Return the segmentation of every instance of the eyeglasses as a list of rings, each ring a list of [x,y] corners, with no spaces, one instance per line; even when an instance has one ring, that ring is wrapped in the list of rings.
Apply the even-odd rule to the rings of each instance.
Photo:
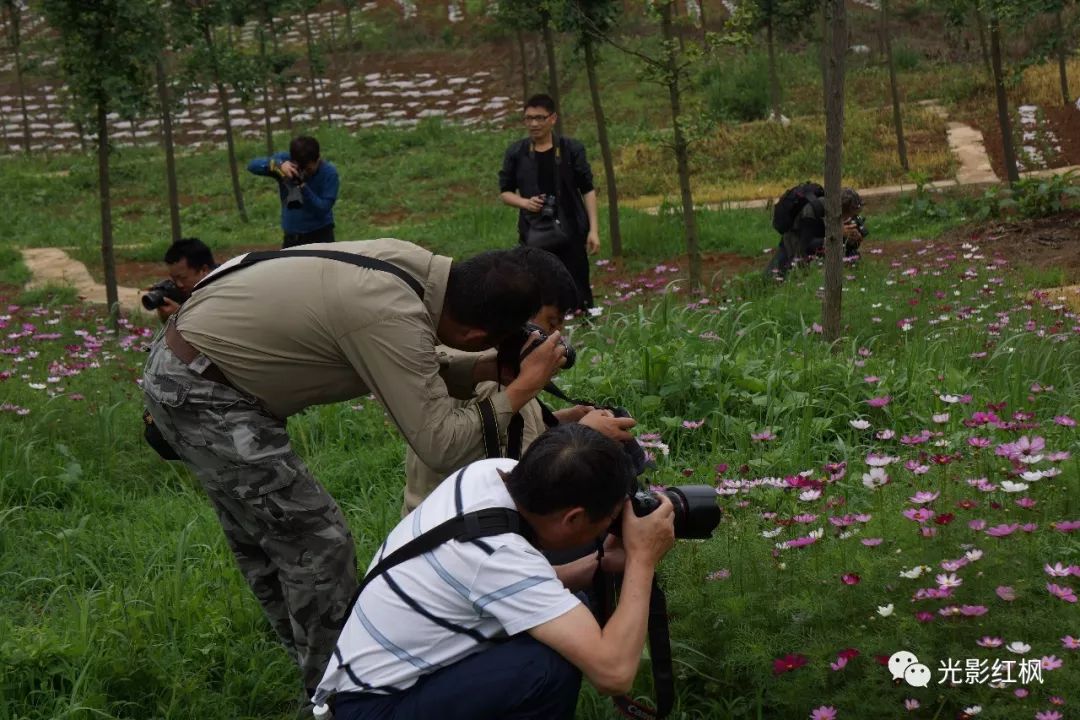
[[[544,122],[551,117],[551,113],[546,115],[525,115],[523,118],[524,123],[528,125],[531,124],[540,124]]]

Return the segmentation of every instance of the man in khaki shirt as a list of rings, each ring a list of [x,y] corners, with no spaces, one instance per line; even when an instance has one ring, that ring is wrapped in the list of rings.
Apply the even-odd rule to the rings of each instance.
[[[436,351],[437,344],[472,353],[490,348],[532,316],[540,305],[539,285],[524,262],[525,249],[487,252],[458,264],[402,240],[381,240],[337,243],[332,250],[389,264],[376,269],[308,254],[325,251],[299,247],[246,267],[237,257],[204,280],[152,347],[142,380],[146,404],[160,433],[201,480],[241,569],[286,648],[299,663],[306,689],[312,689],[322,675],[357,583],[353,539],[338,506],[291,449],[284,419],[308,406],[336,402],[371,393],[379,399],[413,451],[428,465],[446,475],[476,455],[483,444],[481,403],[504,429],[512,416],[540,391],[566,359],[556,334],[523,359],[518,377],[485,400],[455,404],[449,391],[466,398],[477,382],[496,379],[494,357]]]
[[[566,315],[578,308],[578,292],[573,278],[558,257],[549,252],[533,248],[525,251],[525,261],[539,283],[541,296],[541,308],[530,322],[540,328],[548,335],[562,332]],[[579,405],[552,412],[534,397],[519,410],[521,420],[519,452],[523,453],[533,442],[550,427],[560,424],[580,422],[617,441],[623,441],[633,438],[626,430],[636,424],[632,418],[616,418],[610,411]],[[425,499],[450,473],[434,469],[425,463],[410,447],[406,452],[406,481],[402,511],[403,518]],[[456,400],[462,406],[493,396],[501,387],[497,381],[487,381],[475,385],[475,398],[469,401]],[[482,446],[475,448],[475,454],[462,464],[485,458],[486,449]],[[509,440],[504,433],[500,440],[500,455],[507,458]]]

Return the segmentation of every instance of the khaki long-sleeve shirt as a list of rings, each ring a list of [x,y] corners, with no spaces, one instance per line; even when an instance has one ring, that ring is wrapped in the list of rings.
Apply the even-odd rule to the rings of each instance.
[[[452,260],[398,239],[338,242],[325,249],[362,254],[390,262],[416,278],[424,288],[423,300],[401,279],[387,272],[358,267],[341,261],[305,257],[271,259],[229,274],[196,290],[177,315],[177,327],[186,339],[218,366],[234,386],[260,400],[271,413],[283,419],[309,406],[341,401],[372,393],[378,398],[411,447],[425,463],[446,474],[483,452],[482,422],[475,403],[457,404],[449,395],[468,396],[473,386],[472,372],[477,355],[437,352],[437,331]],[[504,391],[490,396],[501,428],[505,428],[511,416],[510,403]]]

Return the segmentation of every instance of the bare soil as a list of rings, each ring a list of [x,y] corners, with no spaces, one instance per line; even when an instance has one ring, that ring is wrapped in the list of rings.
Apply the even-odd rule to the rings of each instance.
[[[1052,131],[1057,138],[1060,150],[1056,157],[1046,159],[1045,168],[1029,168],[1033,169],[1051,169],[1076,165],[1080,165],[1080,111],[1076,107],[1057,106],[1040,108],[1045,116],[1045,129]],[[995,173],[1002,178],[1007,178],[1001,132],[995,114],[983,114],[973,120],[973,124],[984,134],[985,146]]]

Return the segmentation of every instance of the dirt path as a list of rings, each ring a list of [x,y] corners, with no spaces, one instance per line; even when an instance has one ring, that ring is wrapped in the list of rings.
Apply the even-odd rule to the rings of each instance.
[[[26,288],[31,289],[52,285],[66,285],[74,288],[82,300],[92,303],[106,304],[106,287],[95,281],[84,264],[72,258],[63,250],[56,248],[21,249],[23,260],[32,275],[32,279]],[[121,309],[125,312],[144,312],[140,300],[142,293],[138,288],[120,286],[118,290]]]

